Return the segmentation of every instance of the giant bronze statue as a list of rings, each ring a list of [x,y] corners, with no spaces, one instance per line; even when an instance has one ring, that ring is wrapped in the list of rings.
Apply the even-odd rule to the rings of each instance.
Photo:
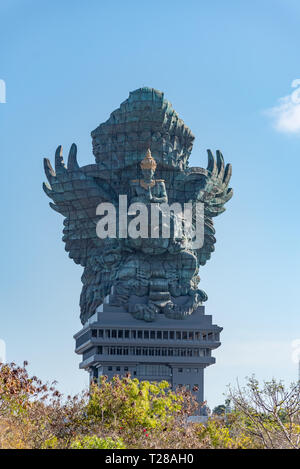
[[[96,163],[82,167],[78,166],[76,145],[72,144],[66,166],[62,154],[62,148],[58,147],[55,156],[55,171],[45,158],[45,171],[49,183],[43,186],[46,193],[53,201],[50,206],[64,216],[63,242],[70,257],[84,268],[82,279],[83,286],[80,299],[81,319],[83,324],[91,317],[107,295],[111,295],[111,304],[122,307],[136,318],[147,321],[154,321],[160,313],[171,319],[182,319],[187,317],[208,298],[206,293],[198,288],[199,280],[198,271],[210,258],[216,243],[213,218],[225,210],[224,205],[232,197],[232,189],[228,188],[231,175],[231,165],[225,165],[221,151],[216,151],[216,158],[209,149],[207,169],[187,166],[192,149],[194,136],[177,114],[161,92],[150,88],[142,88],[130,93],[129,98],[120,105],[105,123],[99,125],[92,133],[93,147]],[[195,247],[191,236],[184,233],[179,237],[171,228],[169,237],[161,237],[162,217],[153,227],[153,220],[149,220],[149,231],[156,232],[156,236],[138,237],[123,236],[118,229],[115,237],[100,238],[96,229],[100,217],[96,209],[102,202],[111,202],[116,209],[118,228],[120,214],[120,195],[126,195],[127,206],[142,203],[151,210],[153,204],[161,211],[164,204],[203,204],[204,239],[200,247]],[[171,226],[176,223],[176,214],[171,213]],[[127,214],[128,222],[135,216],[129,210]],[[195,223],[195,213],[192,209],[192,223]]]

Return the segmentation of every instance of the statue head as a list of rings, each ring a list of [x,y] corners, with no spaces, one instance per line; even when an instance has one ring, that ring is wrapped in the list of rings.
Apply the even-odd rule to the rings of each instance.
[[[142,170],[143,175],[146,180],[150,180],[152,179],[156,169],[157,164],[156,163],[155,159],[152,157],[150,147],[147,151],[145,158],[141,161],[140,165]]]

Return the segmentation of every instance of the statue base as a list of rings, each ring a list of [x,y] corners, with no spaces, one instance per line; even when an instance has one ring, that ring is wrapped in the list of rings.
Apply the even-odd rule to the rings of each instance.
[[[97,311],[74,337],[76,342],[75,352],[83,357],[79,367],[88,371],[91,379],[97,379],[102,375],[107,375],[110,380],[115,375],[123,376],[130,373],[131,377],[141,380],[156,381],[167,380],[173,389],[184,386],[194,392],[200,404],[204,401],[204,368],[215,363],[215,358],[211,356],[211,351],[220,346],[220,334],[222,328],[212,323],[212,315],[205,315],[205,307],[201,306],[196,309],[193,314],[183,320],[179,320],[166,318],[163,314],[159,314],[155,322],[149,323],[136,319],[122,308],[110,305],[108,297],[108,302],[100,306]]]

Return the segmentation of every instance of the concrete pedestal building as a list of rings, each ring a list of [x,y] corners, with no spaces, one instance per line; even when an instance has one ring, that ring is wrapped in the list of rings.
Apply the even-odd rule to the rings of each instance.
[[[199,306],[195,312],[185,320],[168,319],[163,314],[159,314],[157,320],[151,323],[143,322],[134,318],[123,309],[110,305],[108,297],[107,302],[103,304],[78,333],[74,337],[76,341],[76,353],[83,356],[79,367],[88,371],[91,379],[96,379],[102,375],[107,375],[109,379],[116,375],[124,376],[128,373],[139,380],[158,381],[165,380],[169,382],[173,389],[184,386],[196,393],[198,402],[204,402],[204,369],[208,366],[215,363],[215,359],[212,355],[212,350],[220,346],[220,334],[222,328],[212,323],[212,315],[206,315],[204,306]]]

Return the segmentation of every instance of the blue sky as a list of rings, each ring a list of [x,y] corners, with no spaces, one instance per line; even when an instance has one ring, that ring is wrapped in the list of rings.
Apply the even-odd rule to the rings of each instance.
[[[7,359],[20,363],[27,358],[32,372],[47,380],[57,379],[62,392],[77,392],[87,384],[87,374],[77,369],[80,358],[74,354],[73,334],[79,330],[79,302],[81,269],[67,257],[61,240],[62,217],[50,209],[41,187],[44,177],[42,163],[43,156],[52,159],[57,145],[62,144],[67,151],[73,141],[78,144],[78,160],[81,165],[93,162],[90,132],[127,98],[129,92],[144,85],[161,89],[196,137],[190,165],[206,166],[206,148],[222,150],[225,160],[233,165],[232,185],[235,193],[225,213],[216,220],[217,246],[211,261],[200,271],[201,286],[209,295],[206,312],[213,315],[214,322],[224,327],[221,347],[215,353],[217,364],[206,369],[206,396],[211,406],[222,402],[226,385],[253,373],[260,379],[281,378],[289,382],[297,377],[297,366],[292,359],[292,341],[300,338],[299,321],[299,288],[300,282],[299,215],[300,130],[298,101],[291,98],[293,80],[299,79],[300,5],[297,0],[209,1],[192,0],[136,1],[68,0],[58,1],[3,0],[0,7],[0,79],[5,80],[7,89],[6,104],[0,104],[0,136],[2,224],[1,234],[2,266],[0,273],[1,297],[0,339],[6,341]]]

